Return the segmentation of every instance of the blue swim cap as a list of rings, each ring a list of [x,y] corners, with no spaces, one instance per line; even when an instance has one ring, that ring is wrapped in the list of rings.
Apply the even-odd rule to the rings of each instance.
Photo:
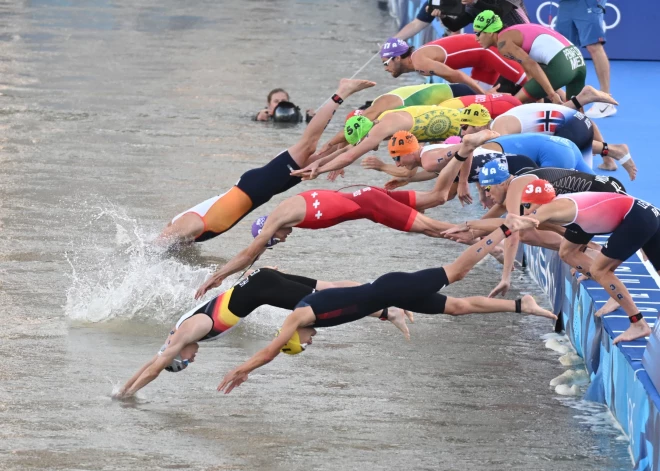
[[[481,186],[494,185],[500,184],[507,180],[510,175],[507,162],[504,159],[496,158],[485,164],[479,172],[479,182]]]

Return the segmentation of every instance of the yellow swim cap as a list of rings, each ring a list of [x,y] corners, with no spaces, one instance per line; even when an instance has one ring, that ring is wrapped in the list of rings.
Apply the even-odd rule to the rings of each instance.
[[[298,331],[296,330],[291,338],[280,350],[282,352],[291,355],[295,355],[300,353],[305,350],[305,346],[301,345],[300,338]],[[276,337],[280,335],[281,330],[280,328],[276,334]]]
[[[460,123],[475,126],[482,126],[486,125],[491,121],[491,117],[489,111],[483,106],[479,104],[474,103],[463,109],[460,118]]]

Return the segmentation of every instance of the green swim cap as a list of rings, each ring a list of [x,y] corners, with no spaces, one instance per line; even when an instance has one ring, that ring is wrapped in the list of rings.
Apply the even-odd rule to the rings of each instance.
[[[345,124],[345,139],[349,144],[354,145],[361,141],[368,133],[374,125],[372,121],[362,115],[358,115],[350,118]]]
[[[499,16],[491,10],[485,10],[478,15],[475,19],[473,25],[473,29],[477,32],[481,32],[492,33],[500,31],[504,26]]]

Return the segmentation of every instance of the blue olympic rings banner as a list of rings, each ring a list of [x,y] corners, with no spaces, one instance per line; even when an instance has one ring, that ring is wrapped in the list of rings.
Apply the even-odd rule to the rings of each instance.
[[[638,60],[660,60],[660,50],[657,46],[658,42],[654,34],[658,24],[657,20],[660,15],[660,0],[648,0],[643,2],[627,0],[612,0],[607,2],[604,18],[606,30],[606,51],[609,59]],[[524,0],[531,22],[551,26],[555,25],[559,0],[550,1],[546,0]],[[390,0],[390,10],[399,20],[401,27],[414,19],[425,0]],[[440,37],[444,34],[444,27],[437,21],[433,21],[432,28],[426,29],[411,40],[411,44],[415,47]],[[586,48],[582,48],[583,56],[589,57]],[[467,27],[465,32],[472,32],[471,28]]]
[[[660,395],[657,388],[660,377],[660,323],[658,317],[660,302],[660,288],[648,265],[636,255],[624,263],[615,271],[628,288],[650,325],[655,324],[655,329],[648,342],[642,341],[627,342],[618,346],[612,345],[612,338],[629,325],[626,314],[615,312],[603,318],[595,318],[594,313],[609,298],[603,288],[591,280],[578,283],[570,268],[562,262],[556,252],[524,245],[525,257],[530,274],[551,299],[555,313],[561,312],[563,328],[577,352],[583,359],[591,380],[585,399],[606,404],[616,418],[629,439],[630,451],[636,471],[660,471]]]

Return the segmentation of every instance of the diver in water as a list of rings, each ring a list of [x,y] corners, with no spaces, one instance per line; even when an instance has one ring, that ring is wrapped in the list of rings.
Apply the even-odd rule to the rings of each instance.
[[[270,91],[267,97],[267,106],[258,112],[254,118],[255,121],[272,121],[276,123],[298,123],[303,121],[303,117],[299,107],[292,103],[288,94],[283,88],[277,88]],[[306,112],[305,120],[308,124],[315,114],[315,110],[309,109]]]

